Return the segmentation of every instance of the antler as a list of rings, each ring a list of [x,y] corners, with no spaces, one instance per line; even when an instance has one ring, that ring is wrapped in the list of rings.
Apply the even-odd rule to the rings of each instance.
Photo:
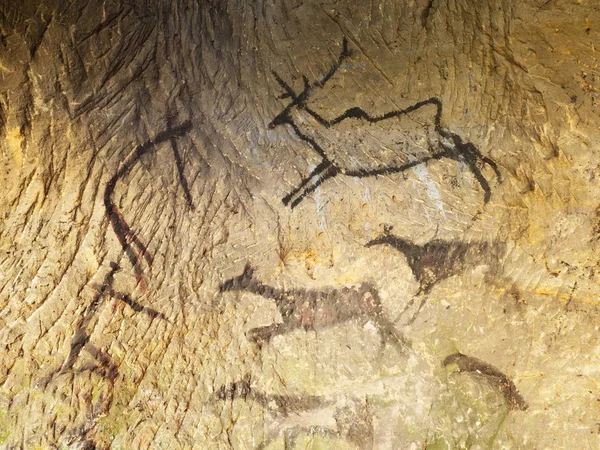
[[[273,71],[271,72],[278,83],[282,88],[286,92],[278,97],[278,99],[291,98],[295,100],[297,97],[297,95],[293,89],[281,78],[277,72]]]
[[[351,53],[348,48],[348,42],[345,36],[342,42],[342,51],[339,56],[337,61],[323,77],[321,80],[313,84],[314,87],[323,87],[326,83],[337,71],[345,59],[351,56]]]

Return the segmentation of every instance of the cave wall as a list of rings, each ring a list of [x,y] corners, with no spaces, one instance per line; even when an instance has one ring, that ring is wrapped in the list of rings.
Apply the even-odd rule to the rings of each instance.
[[[0,448],[395,449],[522,449],[599,448],[600,364],[597,315],[600,215],[598,136],[600,9],[592,0],[497,0],[281,1],[23,1],[0,0]]]

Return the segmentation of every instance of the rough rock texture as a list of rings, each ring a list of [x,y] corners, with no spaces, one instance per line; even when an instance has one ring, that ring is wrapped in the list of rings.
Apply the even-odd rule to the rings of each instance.
[[[0,0],[0,448],[225,449],[594,449],[600,447],[599,243],[600,239],[599,69],[600,9],[594,0],[390,0],[374,1],[108,0]]]

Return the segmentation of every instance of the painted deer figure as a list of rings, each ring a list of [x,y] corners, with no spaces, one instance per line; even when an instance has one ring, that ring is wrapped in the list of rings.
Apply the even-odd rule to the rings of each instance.
[[[279,98],[290,98],[291,102],[269,123],[270,130],[281,125],[289,125],[297,136],[311,147],[322,159],[315,169],[310,173],[290,192],[282,199],[283,203],[293,208],[328,179],[341,174],[353,177],[369,177],[403,172],[418,165],[445,158],[464,162],[484,191],[484,205],[490,200],[491,192],[489,183],[479,168],[479,163],[490,165],[500,183],[501,175],[496,162],[482,154],[474,144],[465,141],[458,135],[441,126],[442,102],[436,97],[421,101],[404,109],[390,111],[380,115],[371,115],[359,107],[352,107],[333,119],[326,119],[308,105],[311,96],[316,90],[324,87],[350,55],[347,41],[344,37],[341,53],[328,72],[319,80],[311,82],[303,75],[304,88],[299,94],[274,71],[273,75],[285,93]]]
[[[282,318],[283,322],[255,328],[248,332],[248,338],[260,346],[275,336],[288,333],[300,328],[317,331],[344,322],[355,320],[366,324],[370,320],[376,327],[381,337],[382,343],[389,341],[394,344],[398,344],[404,351],[409,343],[404,337],[384,315],[381,302],[377,291],[371,284],[363,283],[358,287],[326,288],[318,290],[293,289],[285,290],[266,285],[254,278],[254,270],[250,265],[246,265],[243,274],[223,282],[220,287],[220,292],[231,291],[246,291],[275,301]]]
[[[368,242],[365,247],[381,245],[388,245],[403,254],[419,286],[418,292],[414,295],[394,322],[398,321],[419,298],[420,300],[417,310],[406,323],[406,326],[412,324],[425,304],[428,295],[436,284],[451,277],[463,274],[469,270],[481,265],[489,266],[486,276],[487,281],[504,289],[508,286],[507,293],[516,297],[521,297],[513,281],[502,275],[502,261],[507,252],[505,242],[488,242],[484,241],[476,242],[450,241],[435,239],[421,245],[416,244],[408,240],[391,234],[389,227],[381,236]]]

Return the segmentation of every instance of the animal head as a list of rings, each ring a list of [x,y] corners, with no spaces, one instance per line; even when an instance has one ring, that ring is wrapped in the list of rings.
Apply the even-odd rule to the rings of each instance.
[[[219,290],[220,292],[244,290],[246,288],[254,281],[253,276],[254,272],[254,268],[250,264],[246,264],[246,265],[242,274],[238,276],[225,281],[220,285]]]
[[[277,126],[284,124],[293,124],[292,113],[294,109],[306,110],[308,101],[315,88],[323,88],[327,82],[335,73],[340,67],[344,60],[350,56],[347,39],[343,37],[342,46],[342,50],[337,60],[326,74],[321,79],[311,83],[307,77],[303,75],[304,88],[300,93],[296,93],[293,88],[274,71],[272,73],[275,79],[285,92],[279,97],[281,99],[288,98],[292,100],[286,106],[268,125],[269,129],[273,129]]]

